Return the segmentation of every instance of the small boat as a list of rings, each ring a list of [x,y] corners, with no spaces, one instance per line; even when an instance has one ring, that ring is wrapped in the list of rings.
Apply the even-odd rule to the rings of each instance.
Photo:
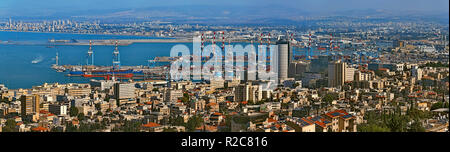
[[[43,59],[43,57],[41,56],[39,56],[30,62],[33,64],[36,64],[42,61]]]

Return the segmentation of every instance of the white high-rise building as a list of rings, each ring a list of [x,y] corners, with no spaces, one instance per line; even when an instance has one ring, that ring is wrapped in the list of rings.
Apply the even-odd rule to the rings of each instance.
[[[345,82],[350,82],[354,81],[355,68],[350,67],[346,67],[345,70]]]
[[[279,39],[281,40],[277,41],[278,51],[278,80],[281,81],[288,78],[289,61],[290,61],[289,57],[290,55],[289,42],[285,39]]]
[[[416,78],[416,80],[421,80],[422,79],[422,75],[423,75],[422,69],[421,69],[416,66],[414,66],[411,70],[411,72],[412,76]]]

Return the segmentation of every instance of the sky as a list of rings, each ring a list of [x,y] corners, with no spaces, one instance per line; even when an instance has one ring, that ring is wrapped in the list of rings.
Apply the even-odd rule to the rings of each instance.
[[[57,12],[63,12],[68,13],[72,11],[97,10],[116,9],[133,9],[155,7],[166,6],[164,7],[180,6],[184,6],[188,7],[193,6],[228,7],[239,6],[245,8],[254,8],[254,7],[274,9],[279,8],[290,8],[294,10],[305,11],[315,13],[325,13],[337,11],[366,10],[364,9],[397,11],[424,12],[441,13],[449,12],[449,0],[278,0],[223,0],[225,1],[213,0],[131,0],[0,0],[0,16],[40,15],[45,16]]]

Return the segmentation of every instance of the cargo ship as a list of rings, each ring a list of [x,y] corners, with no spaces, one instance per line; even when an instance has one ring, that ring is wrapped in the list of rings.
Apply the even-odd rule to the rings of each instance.
[[[131,78],[136,74],[140,75],[143,74],[143,71],[139,71],[131,69],[122,69],[118,70],[70,70],[68,76],[79,76],[87,78],[100,77],[104,77],[102,78],[108,79],[112,77],[121,78]]]
[[[85,72],[82,76],[86,78],[102,77],[103,78],[106,80],[110,80],[112,78],[131,78],[133,77],[133,73],[116,73],[112,72],[111,74],[106,73],[102,74],[94,74],[89,72]]]

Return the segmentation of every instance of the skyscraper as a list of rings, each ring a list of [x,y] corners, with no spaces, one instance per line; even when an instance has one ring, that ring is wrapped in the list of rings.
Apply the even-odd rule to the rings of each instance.
[[[281,39],[277,41],[278,51],[278,80],[283,80],[287,78],[288,78],[288,71],[289,67],[290,59],[289,57],[291,53],[290,54],[289,42],[285,39]]]
[[[26,117],[28,115],[32,115],[39,114],[40,108],[39,110],[40,99],[39,95],[22,95],[20,99],[21,103],[21,113],[22,117]]]
[[[344,84],[346,75],[345,76],[346,65],[345,63],[338,60],[339,61],[331,62],[328,65],[328,86],[331,87],[338,87],[343,85]]]
[[[9,28],[12,29],[12,20],[13,19],[9,18]]]

